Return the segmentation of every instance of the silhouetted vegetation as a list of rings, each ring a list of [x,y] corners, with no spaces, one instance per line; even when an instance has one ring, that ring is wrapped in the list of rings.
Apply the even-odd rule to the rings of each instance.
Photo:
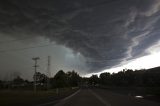
[[[39,72],[37,72],[33,77],[33,79],[36,75],[36,81],[38,85],[43,85],[47,83],[48,77],[46,75]]]
[[[97,75],[92,75],[89,79],[89,84],[95,86],[97,86],[95,85],[99,83],[99,79]]]
[[[133,71],[134,70],[128,69],[124,70],[117,73],[115,73],[111,74],[106,72],[107,73],[104,73],[100,74],[99,78],[100,79],[96,81],[99,81],[99,84],[110,86],[136,86],[143,87],[141,86],[146,87],[159,87],[160,85],[160,68],[154,68],[152,69],[145,70],[145,69]]]
[[[68,87],[67,75],[63,70],[59,70],[61,71],[58,71],[52,79],[51,83],[53,87],[57,88]]]
[[[50,78],[46,77],[48,76],[39,72],[36,73],[37,83],[37,87],[40,89],[46,89],[47,83],[48,79],[49,80],[50,86],[50,88],[62,88],[69,87],[84,86],[82,85],[89,86],[100,86],[98,85],[105,86],[110,86],[129,87],[160,87],[160,67],[156,67],[158,68],[154,68],[146,70],[145,69],[139,70],[134,71],[130,69],[125,69],[117,73],[112,73],[112,74],[107,72],[103,73],[100,74],[99,77],[97,75],[93,75],[89,78],[82,78],[78,73],[73,70],[65,73],[63,70],[58,71],[55,75],[54,77]],[[11,81],[0,81],[0,88],[2,89],[6,89],[25,88],[32,89],[33,87],[33,82],[31,81],[25,80],[19,76],[17,76]],[[33,79],[35,76],[34,74]]]
[[[58,72],[57,73],[51,80],[51,85],[52,83],[53,87],[57,88],[66,87],[73,87],[78,86],[79,82],[80,82],[81,78],[75,71],[68,72],[66,73],[62,71],[64,70],[61,70]]]
[[[67,73],[67,77],[69,85],[70,86],[74,87],[79,86],[80,83],[82,78],[80,77],[78,73],[73,70],[72,72],[67,72],[66,75]]]
[[[64,92],[66,90],[64,89],[69,89],[69,92],[76,91],[76,89],[80,87],[83,88],[88,88],[97,87],[102,88],[113,91],[114,92],[123,94],[135,96],[136,95],[142,95],[146,98],[153,100],[158,100],[160,99],[156,99],[160,96],[160,67],[157,67],[157,68],[137,70],[125,69],[117,73],[107,73],[109,72],[102,73],[98,76],[99,75],[92,75],[92,76],[88,78],[84,77],[81,77],[78,73],[73,70],[74,71],[65,72],[62,70],[58,71],[54,76],[50,78],[46,75],[42,73],[38,72],[34,75],[33,74],[33,79],[34,79],[36,75],[36,81],[37,93],[40,92],[45,92],[46,90],[50,91],[54,91],[54,95],[59,95],[59,94]],[[16,75],[13,80],[9,81],[4,81],[0,80],[0,88],[2,92],[7,90],[12,92],[14,89],[15,93],[18,90],[24,91],[28,90],[32,92],[33,92],[34,82],[23,79],[20,75]],[[153,96],[149,96],[149,97],[146,95],[155,95]],[[72,88],[77,88],[75,89]]]
[[[147,69],[137,70],[134,71],[130,69],[125,69],[117,73],[113,73],[111,74],[107,72],[103,73],[100,74],[98,78],[97,75],[93,75],[88,79],[84,79],[88,82],[89,86],[94,87],[98,87],[113,91],[114,92],[118,93],[132,96],[141,95],[145,98],[148,99],[152,100],[159,101],[160,93],[160,67],[156,67],[158,68]],[[152,95],[153,96],[148,96],[148,95]]]
[[[62,70],[61,70],[57,72],[54,77],[48,78],[48,76],[42,73],[38,72],[37,73],[33,75],[33,80],[36,76],[36,83],[37,89],[44,90],[48,89],[47,88],[47,84],[49,80],[49,84],[50,88],[60,88],[71,87],[75,87],[79,86],[79,82],[80,83],[82,78],[80,77],[78,73],[73,70],[73,71],[66,72],[66,73]],[[25,80],[18,75],[19,76],[17,76],[11,81],[1,81],[0,79],[0,89],[33,89],[33,81],[31,81]]]

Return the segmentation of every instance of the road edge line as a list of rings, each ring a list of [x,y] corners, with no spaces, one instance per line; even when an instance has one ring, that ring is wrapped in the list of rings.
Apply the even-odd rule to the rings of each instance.
[[[79,92],[81,91],[80,90],[76,91],[76,92],[72,94],[67,97],[63,98],[65,99],[60,100],[60,102],[54,105],[57,106],[60,104],[60,103],[65,101],[69,99],[75,95]],[[37,105],[35,106],[44,106],[52,104],[58,102],[58,100],[50,102],[49,102]]]
[[[100,96],[98,94],[91,90],[90,91],[89,89],[90,93],[92,93],[92,95],[94,95],[99,101],[107,106],[111,106],[111,104],[105,100]]]
[[[80,88],[79,90],[69,96],[64,98],[65,99],[60,100],[60,102],[56,104],[55,105],[55,106],[59,106],[65,104],[67,100],[71,98],[81,91]]]

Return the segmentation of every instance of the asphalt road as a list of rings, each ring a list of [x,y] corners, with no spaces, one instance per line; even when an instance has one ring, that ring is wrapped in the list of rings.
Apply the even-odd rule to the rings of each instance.
[[[133,97],[124,95],[117,94],[106,90],[104,89],[80,89],[79,91],[68,97],[62,100],[57,104],[54,106],[160,106],[160,103],[157,103],[155,102],[142,99],[137,99]]]

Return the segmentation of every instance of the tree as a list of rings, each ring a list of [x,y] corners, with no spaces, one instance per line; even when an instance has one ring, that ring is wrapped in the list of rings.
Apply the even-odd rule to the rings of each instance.
[[[99,79],[97,75],[92,75],[89,80],[89,83],[94,86],[99,83]]]
[[[101,73],[100,76],[100,82],[101,84],[110,85],[111,83],[111,79],[110,81],[111,77],[111,74],[107,72],[105,73]]]
[[[1,79],[0,81],[0,89],[3,88],[3,83],[4,83]]]
[[[25,82],[24,81],[20,76],[17,76],[17,77],[13,79],[13,84],[16,85],[21,85]]]
[[[36,76],[36,82],[40,84],[44,84],[43,85],[47,82],[48,77],[46,75],[39,72],[36,72],[34,76],[33,75],[34,79]]]
[[[76,72],[73,70],[72,72],[68,72],[67,75],[68,82],[70,86],[78,86],[78,84],[79,84],[81,79],[77,72]]]
[[[133,86],[135,83],[135,75],[133,71],[134,70],[128,69],[125,71],[125,83],[126,81],[125,85],[128,86]]]
[[[59,70],[61,71],[58,71],[54,77],[52,83],[53,81],[53,85],[57,88],[67,87],[68,85],[67,80],[67,76],[63,70]]]

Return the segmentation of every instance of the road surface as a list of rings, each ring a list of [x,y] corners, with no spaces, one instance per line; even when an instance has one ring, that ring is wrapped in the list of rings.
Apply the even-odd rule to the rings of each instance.
[[[142,99],[137,99],[133,97],[124,95],[117,94],[106,90],[104,89],[81,89],[72,95],[62,100],[54,106],[160,106],[160,103],[157,103],[155,102]]]

